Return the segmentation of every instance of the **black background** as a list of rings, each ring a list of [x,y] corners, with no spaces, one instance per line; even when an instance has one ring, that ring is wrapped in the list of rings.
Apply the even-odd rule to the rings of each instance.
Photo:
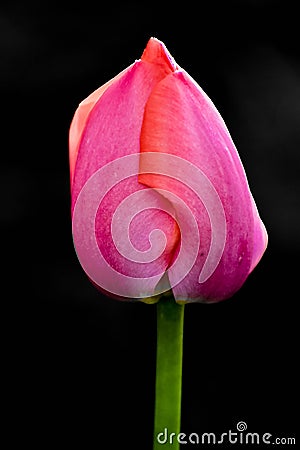
[[[198,2],[198,7],[185,1],[165,5],[161,2],[107,4],[48,2],[3,2],[0,11],[1,165],[1,211],[3,274],[2,291],[5,371],[8,380],[3,389],[9,400],[5,413],[11,428],[10,441],[12,445],[18,440],[35,448],[77,445],[81,448],[112,448],[151,449],[154,401],[156,307],[150,305],[123,303],[103,297],[88,281],[77,260],[72,242],[69,206],[68,129],[77,104],[91,92],[139,58],[149,38],[155,36],[164,42],[180,66],[186,69],[212,99],[225,120],[242,159],[254,197],[269,234],[269,246],[261,262],[234,298],[212,305],[188,305],[185,310],[182,428],[184,432],[226,432],[240,420],[247,422],[249,431],[289,437],[295,435],[296,355],[296,305],[299,300],[298,279],[300,237],[299,193],[300,97],[299,35],[296,11],[291,1],[231,1]]]

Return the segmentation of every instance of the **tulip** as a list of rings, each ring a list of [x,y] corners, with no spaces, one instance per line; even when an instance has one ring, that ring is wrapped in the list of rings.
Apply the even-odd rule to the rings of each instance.
[[[81,103],[75,113],[70,128],[69,148],[73,234],[74,244],[80,263],[93,283],[109,296],[125,300],[157,301],[163,293],[171,290],[177,303],[202,302],[215,302],[231,297],[243,284],[261,258],[267,246],[267,234],[254,202],[240,158],[223,119],[210,99],[190,76],[174,60],[162,42],[151,37],[141,58],[94,92]]]
[[[254,202],[240,158],[224,122],[211,100],[188,74],[176,64],[163,43],[151,37],[141,58],[90,95],[78,106],[71,124],[69,144],[72,226],[74,244],[80,263],[93,284],[109,296],[123,300],[140,300],[148,303],[157,302],[157,350],[154,449],[160,448],[159,437],[166,428],[172,436],[180,436],[182,353],[184,304],[195,302],[215,302],[231,297],[243,284],[261,258],[267,246],[267,234]],[[166,444],[165,448],[179,449],[179,439]]]

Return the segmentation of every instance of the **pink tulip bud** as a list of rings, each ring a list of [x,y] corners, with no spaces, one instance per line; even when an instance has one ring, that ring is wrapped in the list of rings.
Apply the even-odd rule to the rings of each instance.
[[[264,253],[267,245],[267,233],[257,211],[240,158],[222,118],[210,99],[190,76],[176,64],[163,43],[151,37],[141,58],[84,100],[76,110],[70,129],[70,164],[73,237],[78,259],[89,278],[100,290],[113,297],[126,300],[142,300],[153,297],[157,300],[161,294],[171,289],[177,302],[219,301],[233,295],[243,284]]]

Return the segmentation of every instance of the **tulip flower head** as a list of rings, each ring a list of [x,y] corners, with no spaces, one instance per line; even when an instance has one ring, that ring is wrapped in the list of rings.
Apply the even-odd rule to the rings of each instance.
[[[264,253],[267,243],[267,234],[254,202],[240,158],[223,119],[212,102],[198,85],[174,60],[162,42],[151,37],[141,58],[94,92],[81,103],[76,111],[70,128],[69,151],[71,187],[71,205],[74,246],[81,265],[93,283],[109,296],[125,300],[159,299],[159,295],[171,289],[177,302],[215,302],[231,297],[243,284]]]

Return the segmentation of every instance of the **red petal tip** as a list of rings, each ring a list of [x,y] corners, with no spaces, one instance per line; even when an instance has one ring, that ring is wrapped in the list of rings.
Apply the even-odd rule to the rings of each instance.
[[[152,36],[149,40],[141,58],[142,60],[154,64],[165,65],[167,69],[173,72],[178,69],[178,67],[174,59],[169,52],[163,42],[153,37]]]

